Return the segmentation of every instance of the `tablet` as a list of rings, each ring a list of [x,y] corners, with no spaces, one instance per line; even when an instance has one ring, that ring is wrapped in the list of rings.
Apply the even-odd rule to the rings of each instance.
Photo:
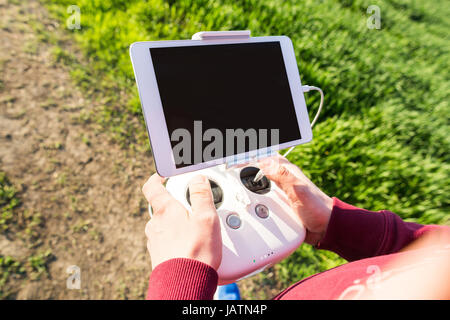
[[[311,141],[312,133],[292,43],[287,36],[270,36],[241,39],[187,40],[167,41],[137,42],[131,45],[130,52],[145,120],[157,171],[161,176],[168,177],[225,163],[233,164],[267,156],[278,150]]]

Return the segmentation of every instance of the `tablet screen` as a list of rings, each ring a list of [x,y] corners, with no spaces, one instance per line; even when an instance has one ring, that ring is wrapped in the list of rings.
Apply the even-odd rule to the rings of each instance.
[[[301,139],[300,131],[279,41],[250,43],[188,46],[157,48],[150,48],[151,55],[164,114],[177,168],[237,154]]]

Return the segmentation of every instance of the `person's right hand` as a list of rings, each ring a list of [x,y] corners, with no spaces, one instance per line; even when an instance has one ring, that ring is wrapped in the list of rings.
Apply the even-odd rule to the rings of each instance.
[[[327,229],[333,205],[333,199],[328,196],[309,180],[298,167],[291,163],[284,157],[278,155],[276,156],[264,159],[258,162],[258,165],[265,175],[268,178],[277,184],[288,196],[292,208],[299,216],[307,230],[305,242],[310,244],[315,245],[324,237]]]

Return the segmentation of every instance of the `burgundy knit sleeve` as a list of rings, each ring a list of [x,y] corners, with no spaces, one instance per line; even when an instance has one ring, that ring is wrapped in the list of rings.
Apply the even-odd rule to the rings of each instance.
[[[147,300],[208,300],[212,299],[217,287],[218,279],[217,272],[210,266],[202,262],[193,259],[181,258],[176,258],[164,262],[158,265],[151,273],[147,295]]]
[[[333,207],[327,231],[324,237],[317,247],[319,249],[324,249],[332,251],[349,261],[393,253],[400,250],[426,233],[437,231],[449,235],[450,227],[431,225],[425,226],[415,223],[403,221],[400,217],[393,213],[385,210],[377,212],[370,211],[352,206],[336,198],[333,198]]]

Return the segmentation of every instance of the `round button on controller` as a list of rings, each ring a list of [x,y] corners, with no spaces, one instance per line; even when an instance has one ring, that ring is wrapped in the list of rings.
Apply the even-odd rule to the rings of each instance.
[[[269,210],[266,206],[262,204],[259,204],[255,206],[255,212],[257,216],[264,219],[268,217],[269,215]]]
[[[236,214],[231,214],[227,216],[226,221],[227,225],[231,228],[234,229],[238,229],[241,225],[241,221],[240,217]]]

